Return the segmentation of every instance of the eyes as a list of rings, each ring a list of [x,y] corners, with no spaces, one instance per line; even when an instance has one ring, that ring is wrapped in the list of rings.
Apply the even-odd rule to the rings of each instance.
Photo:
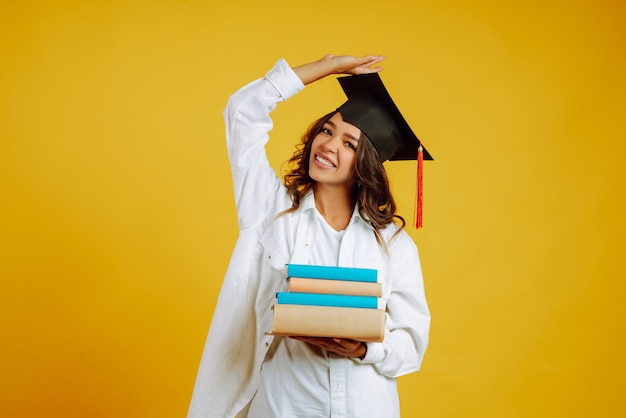
[[[351,150],[355,151],[357,146],[357,141],[354,139],[350,137],[346,136],[346,138],[344,142],[343,143],[345,147]],[[332,137],[334,133],[333,132],[332,128],[327,126],[324,126],[320,132],[324,135],[328,137]]]

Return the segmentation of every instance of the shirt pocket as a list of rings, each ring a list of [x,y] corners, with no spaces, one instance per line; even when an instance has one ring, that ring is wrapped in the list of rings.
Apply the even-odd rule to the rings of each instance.
[[[287,286],[287,265],[289,258],[281,251],[277,247],[271,233],[266,233],[259,241],[262,248],[261,277],[261,283],[263,283],[260,296],[265,300],[271,300],[275,298],[277,292],[286,290]]]

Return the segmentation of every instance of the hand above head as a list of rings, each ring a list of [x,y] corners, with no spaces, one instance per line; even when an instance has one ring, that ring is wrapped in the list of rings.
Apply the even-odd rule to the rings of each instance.
[[[365,74],[379,72],[384,68],[375,65],[385,59],[385,56],[375,55],[369,55],[362,57],[357,57],[346,55],[337,55],[329,54],[318,60],[292,68],[305,85],[313,82],[331,74]]]

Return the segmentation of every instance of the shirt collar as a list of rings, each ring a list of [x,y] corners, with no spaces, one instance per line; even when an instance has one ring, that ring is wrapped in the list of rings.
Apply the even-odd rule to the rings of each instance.
[[[311,189],[304,197],[301,203],[300,207],[302,211],[311,211],[315,209],[315,203],[314,194]],[[359,220],[364,225],[373,230],[371,223],[366,219],[362,217],[358,209],[358,205],[355,205],[351,219],[348,227]]]
[[[311,189],[304,197],[301,202],[300,207],[302,211],[306,211],[313,210],[315,207],[314,193]]]

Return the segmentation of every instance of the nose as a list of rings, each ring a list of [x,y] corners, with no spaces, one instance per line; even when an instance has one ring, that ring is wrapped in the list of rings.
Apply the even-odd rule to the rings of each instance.
[[[334,136],[328,138],[321,144],[324,151],[333,152],[331,153],[336,153],[341,142],[341,140],[338,136]]]

